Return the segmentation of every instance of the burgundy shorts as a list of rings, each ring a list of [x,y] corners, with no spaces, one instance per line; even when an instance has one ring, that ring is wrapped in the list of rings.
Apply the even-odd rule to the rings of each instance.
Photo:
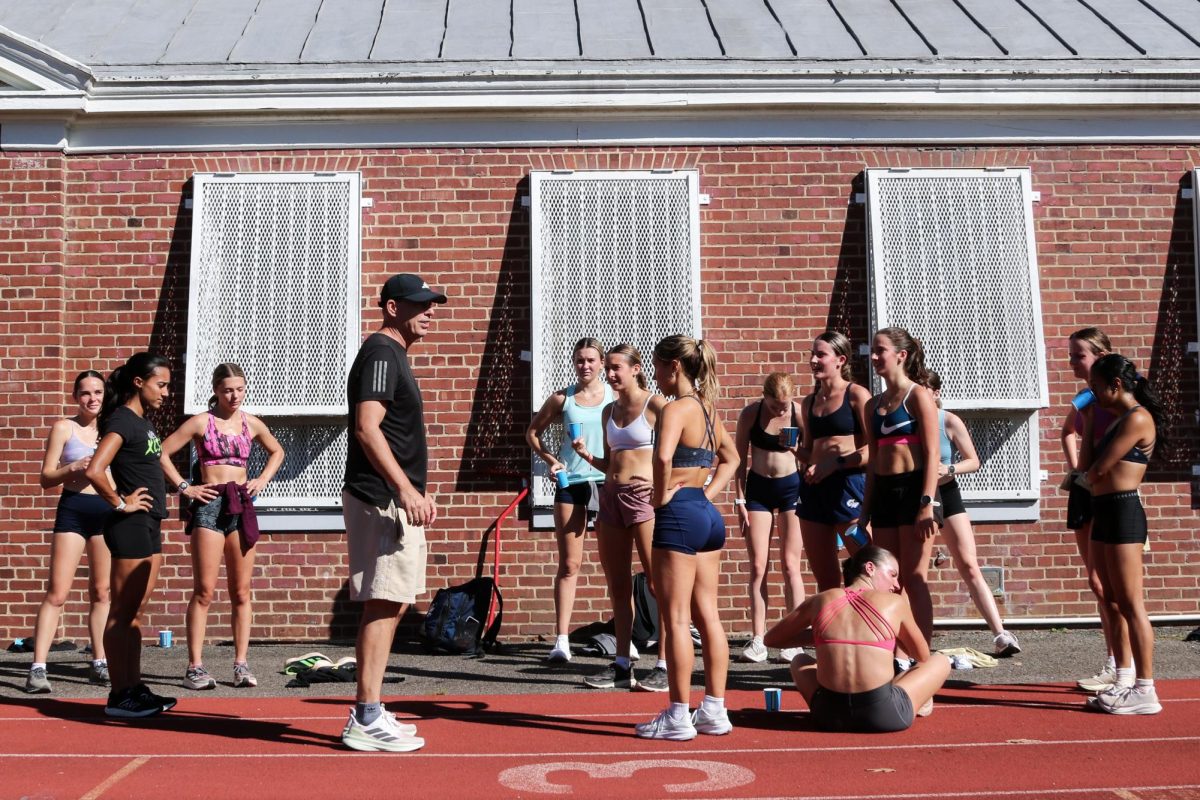
[[[607,480],[601,487],[599,498],[599,508],[597,520],[610,526],[628,528],[654,518],[654,510],[651,505],[651,483],[636,483],[620,484]]]

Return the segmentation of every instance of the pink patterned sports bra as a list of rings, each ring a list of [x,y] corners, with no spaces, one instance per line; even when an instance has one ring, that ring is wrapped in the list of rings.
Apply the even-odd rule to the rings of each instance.
[[[229,435],[221,432],[217,429],[214,415],[210,413],[206,430],[198,448],[198,455],[200,466],[209,466],[226,465],[245,468],[251,451],[252,440],[245,414],[241,413],[242,429],[239,435]]]
[[[890,651],[895,650],[896,634],[889,622],[867,599],[863,598],[861,591],[847,589],[841,597],[835,599],[823,608],[813,627],[813,645],[834,644],[844,644],[876,647]],[[854,610],[876,636],[877,640],[865,641],[842,639],[830,639],[823,636],[824,632],[834,616],[847,606]]]

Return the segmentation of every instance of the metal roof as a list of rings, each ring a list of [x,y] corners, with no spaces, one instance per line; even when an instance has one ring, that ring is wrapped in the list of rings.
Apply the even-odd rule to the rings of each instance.
[[[97,78],[156,80],[192,74],[304,73],[341,64],[352,74],[401,74],[413,66],[448,72],[535,67],[549,71],[639,66],[667,71],[703,63],[707,71],[754,66],[776,72],[840,62],[899,67],[941,66],[1046,62],[1047,69],[1105,65],[1126,70],[1145,64],[1200,60],[1200,0],[0,0],[0,26],[87,66]]]

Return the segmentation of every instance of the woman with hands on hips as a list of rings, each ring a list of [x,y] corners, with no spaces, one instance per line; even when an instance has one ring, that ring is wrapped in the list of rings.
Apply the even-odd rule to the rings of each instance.
[[[257,686],[257,681],[247,662],[252,619],[251,586],[258,530],[252,500],[274,476],[284,461],[284,450],[262,420],[242,410],[247,385],[243,370],[236,364],[228,363],[217,366],[212,375],[213,393],[208,412],[191,417],[164,441],[161,459],[163,469],[169,481],[178,488],[182,500],[191,502],[188,527],[194,587],[188,606],[186,620],[189,660],[182,686],[195,690],[214,689],[217,683],[203,665],[202,654],[207,621],[222,558],[225,562],[228,588],[232,606],[231,620],[234,644],[233,685],[238,688]],[[190,441],[195,444],[200,467],[201,484],[192,485],[181,477],[170,458]],[[249,480],[247,465],[252,446],[257,441],[269,455],[261,474]]]

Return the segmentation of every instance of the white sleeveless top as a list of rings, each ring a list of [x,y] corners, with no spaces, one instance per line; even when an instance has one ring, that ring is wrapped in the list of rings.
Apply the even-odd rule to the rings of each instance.
[[[614,452],[618,451],[648,449],[653,447],[653,430],[646,421],[645,412],[653,395],[651,394],[647,399],[639,416],[625,427],[619,427],[614,421],[615,409],[614,405],[614,414],[610,414],[606,429],[609,449]]]

